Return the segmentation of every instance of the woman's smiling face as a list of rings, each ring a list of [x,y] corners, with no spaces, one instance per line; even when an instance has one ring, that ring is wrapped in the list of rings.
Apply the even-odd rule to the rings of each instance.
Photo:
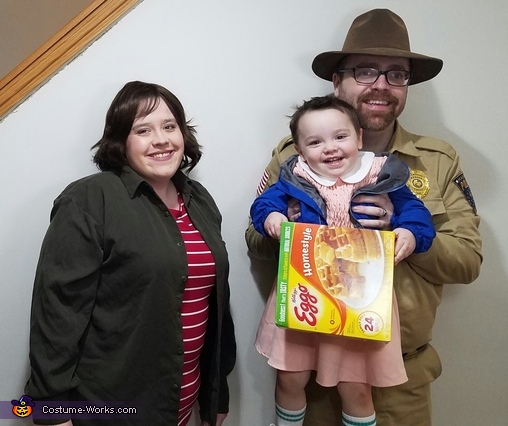
[[[126,141],[126,154],[129,166],[145,179],[148,183],[153,184],[171,179],[180,167],[184,153],[184,137],[172,112],[163,100],[159,99],[158,104],[152,112],[145,116],[136,117]]]

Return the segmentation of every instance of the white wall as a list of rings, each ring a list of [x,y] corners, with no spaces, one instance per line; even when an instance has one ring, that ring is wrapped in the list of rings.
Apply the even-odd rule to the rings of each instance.
[[[303,99],[330,91],[332,85],[315,77],[309,66],[316,53],[340,48],[353,17],[373,7],[388,7],[403,17],[409,28],[413,51],[444,58],[444,69],[435,80],[410,88],[409,101],[401,121],[410,130],[436,136],[451,142],[461,155],[466,176],[474,194],[481,215],[485,258],[480,278],[471,286],[450,286],[446,289],[435,329],[434,343],[442,356],[444,373],[434,386],[434,425],[506,425],[508,416],[508,378],[505,360],[508,352],[507,285],[508,232],[506,225],[508,168],[505,163],[508,153],[506,136],[508,60],[508,3],[504,0],[491,0],[480,5],[472,0],[383,1],[351,0],[226,0],[204,1],[146,0],[0,124],[2,203],[0,218],[0,402],[20,397],[28,372],[28,320],[34,270],[53,200],[68,182],[95,171],[89,148],[101,137],[105,112],[116,92],[129,80],[138,79],[160,83],[178,95],[197,126],[205,154],[194,176],[201,180],[215,197],[224,215],[224,235],[231,257],[232,307],[237,326],[238,364],[231,377],[232,399],[228,426],[263,426],[273,420],[273,373],[252,346],[266,291],[256,284],[244,241],[249,206],[273,145],[288,132],[286,115],[291,113],[291,106]],[[21,420],[0,420],[1,425],[19,425]]]

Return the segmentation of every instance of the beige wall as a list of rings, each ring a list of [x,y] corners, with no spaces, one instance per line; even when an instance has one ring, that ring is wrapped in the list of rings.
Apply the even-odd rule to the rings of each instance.
[[[0,0],[0,79],[2,78],[59,30],[89,4],[93,2],[91,0]]]

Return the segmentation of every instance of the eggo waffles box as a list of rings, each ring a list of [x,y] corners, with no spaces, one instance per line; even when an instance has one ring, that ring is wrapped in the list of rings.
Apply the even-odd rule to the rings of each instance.
[[[280,253],[277,284],[276,321],[278,326],[307,331],[381,341],[389,341],[391,337],[392,299],[394,255],[394,233],[390,231],[380,231],[289,222],[283,222],[281,230]]]

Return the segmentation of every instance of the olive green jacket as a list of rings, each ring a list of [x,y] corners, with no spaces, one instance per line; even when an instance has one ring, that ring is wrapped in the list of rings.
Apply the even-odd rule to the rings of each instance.
[[[51,222],[43,243],[35,280],[31,316],[30,345],[31,374],[25,392],[35,400],[115,402],[138,409],[136,415],[108,420],[107,425],[177,425],[184,355],[180,308],[188,272],[187,253],[176,221],[149,184],[129,167],[124,167],[121,173],[103,172],[79,180],[69,185],[56,200],[51,215]],[[228,257],[221,233],[221,215],[208,190],[179,171],[172,179],[182,196],[188,214],[212,252],[216,267],[216,285],[210,297],[206,339],[201,355],[201,385],[199,397],[202,418],[214,426],[217,412],[228,412],[229,394],[226,377],[234,366],[236,350],[234,331],[229,308]],[[101,425],[98,419],[74,420],[74,425]]]

